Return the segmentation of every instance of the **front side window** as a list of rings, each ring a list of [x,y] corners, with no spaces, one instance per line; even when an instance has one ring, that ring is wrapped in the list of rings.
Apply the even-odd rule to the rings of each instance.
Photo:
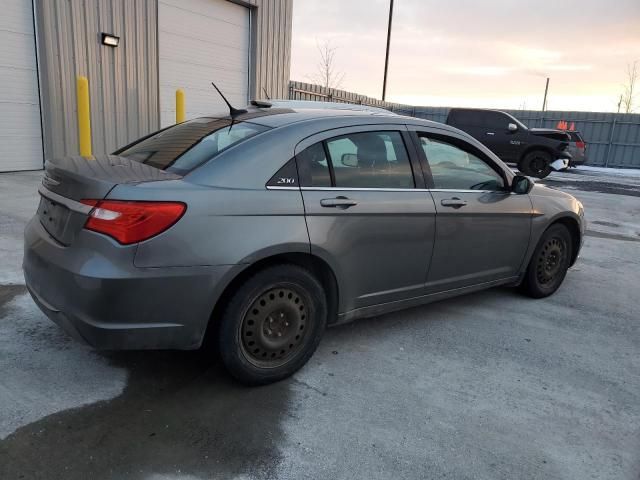
[[[487,190],[498,191],[504,189],[504,181],[500,174],[493,169],[489,164],[478,156],[455,145],[441,140],[420,135],[420,141],[428,162],[433,180],[435,189],[468,190]]]
[[[160,131],[155,134],[119,151],[117,155],[124,157],[161,169],[184,175],[217,155],[226,149],[268,129],[268,127],[241,121],[235,123],[230,119],[220,119],[204,117],[178,124]]]
[[[510,121],[508,117],[502,113],[490,111],[482,112],[482,117],[483,123],[481,126],[492,129],[502,130],[506,130]]]

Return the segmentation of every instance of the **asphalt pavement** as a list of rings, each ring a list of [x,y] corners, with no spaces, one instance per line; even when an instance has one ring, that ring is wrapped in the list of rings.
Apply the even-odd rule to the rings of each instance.
[[[640,178],[610,173],[573,171],[552,175],[543,182],[571,193],[584,202],[589,226],[581,256],[558,292],[547,299],[532,300],[504,287],[329,329],[310,363],[290,379],[262,388],[246,388],[229,379],[214,357],[202,352],[96,352],[72,340],[40,313],[26,292],[20,269],[23,227],[36,210],[39,173],[0,174],[0,479],[390,479],[640,479]]]

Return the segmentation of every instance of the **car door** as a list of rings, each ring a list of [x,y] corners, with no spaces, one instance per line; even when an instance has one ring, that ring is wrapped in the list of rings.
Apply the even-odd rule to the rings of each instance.
[[[425,187],[422,175],[414,175],[413,171],[420,172],[414,145],[405,127],[400,125],[379,125],[334,130],[319,134],[302,141],[295,150],[312,252],[327,261],[337,274],[340,288],[340,312],[347,312],[358,308],[415,297],[424,293],[424,281],[431,257],[435,233],[435,207],[432,197]]]
[[[486,154],[462,138],[418,129],[415,137],[421,148],[426,164],[425,169],[430,175],[429,181],[437,212],[436,221],[436,236],[433,255],[427,279],[427,289],[429,293],[500,281],[517,277],[529,243],[532,217],[532,205],[528,194],[513,194],[507,184],[511,177]]]
[[[483,111],[480,118],[481,122],[481,135],[474,136],[479,140],[500,158],[504,160],[509,150],[509,142],[511,133],[508,129],[509,120],[503,113],[491,111]]]

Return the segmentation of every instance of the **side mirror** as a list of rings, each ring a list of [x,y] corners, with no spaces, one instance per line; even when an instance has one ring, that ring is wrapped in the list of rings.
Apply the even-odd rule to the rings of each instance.
[[[344,166],[351,167],[357,167],[358,165],[358,161],[357,156],[356,154],[348,153],[344,153],[341,158],[341,162]]]
[[[513,123],[509,123],[508,126],[508,131],[510,132],[514,132],[518,130],[518,126],[517,125]]]
[[[513,193],[520,194],[526,194],[530,192],[534,184],[528,177],[521,175],[517,175],[512,179],[511,189]]]

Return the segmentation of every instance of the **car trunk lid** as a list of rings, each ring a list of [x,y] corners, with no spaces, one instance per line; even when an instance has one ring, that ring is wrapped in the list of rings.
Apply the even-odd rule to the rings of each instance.
[[[102,200],[117,184],[133,184],[143,182],[180,179],[181,176],[123,157],[112,155],[103,155],[92,157],[69,156],[46,162],[42,185],[39,189],[41,200],[37,214],[43,226],[52,237],[63,245],[70,245],[84,225],[91,207],[80,202],[85,199]]]

